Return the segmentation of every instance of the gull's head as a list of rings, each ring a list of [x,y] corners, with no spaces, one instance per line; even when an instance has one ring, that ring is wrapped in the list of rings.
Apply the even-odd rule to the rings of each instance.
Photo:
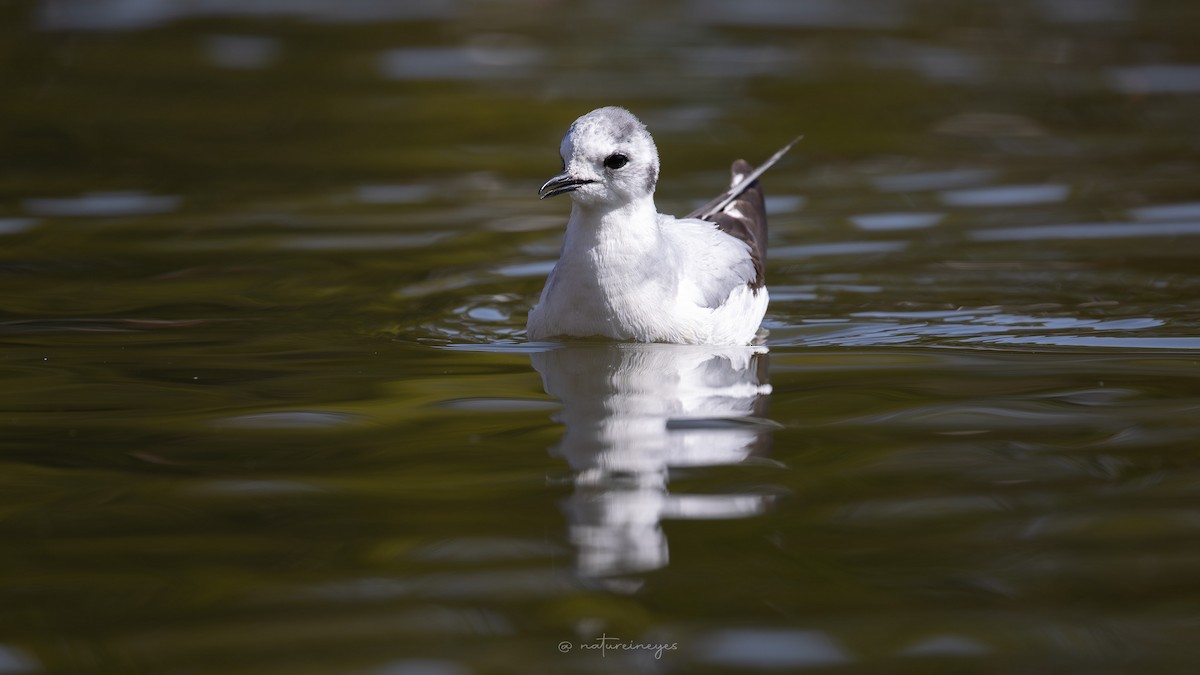
[[[616,207],[652,196],[659,173],[659,161],[656,147],[644,124],[626,109],[618,107],[603,107],[581,116],[570,126],[559,148],[564,171],[545,183],[538,192],[541,199],[569,192],[573,201],[582,205]]]

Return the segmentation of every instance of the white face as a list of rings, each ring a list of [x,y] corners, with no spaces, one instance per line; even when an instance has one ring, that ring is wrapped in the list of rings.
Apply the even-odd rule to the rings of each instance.
[[[558,178],[578,184],[568,191],[574,202],[584,205],[605,205],[618,206],[653,194],[659,171],[658,154],[652,138],[641,122],[626,110],[614,107],[597,109],[581,117],[574,122],[562,142],[560,149],[565,171]],[[562,194],[564,190],[552,194]]]

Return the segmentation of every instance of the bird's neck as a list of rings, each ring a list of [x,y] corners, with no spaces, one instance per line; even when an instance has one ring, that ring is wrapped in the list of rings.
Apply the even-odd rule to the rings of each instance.
[[[617,206],[607,205],[590,205],[574,203],[568,223],[563,253],[573,250],[577,252],[589,251],[622,250],[628,253],[653,248],[659,239],[658,216],[652,195]]]

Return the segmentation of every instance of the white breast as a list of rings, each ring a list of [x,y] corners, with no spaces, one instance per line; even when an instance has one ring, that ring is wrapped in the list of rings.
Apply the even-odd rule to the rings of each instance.
[[[753,342],[769,300],[765,287],[753,292],[747,284],[755,275],[746,244],[719,231],[712,223],[696,220],[677,220],[668,216],[657,216],[652,224],[641,223],[641,230],[621,237],[630,228],[611,228],[604,237],[570,239],[570,230],[562,255],[528,321],[528,338],[537,340],[560,336],[598,336],[643,342],[737,345]]]

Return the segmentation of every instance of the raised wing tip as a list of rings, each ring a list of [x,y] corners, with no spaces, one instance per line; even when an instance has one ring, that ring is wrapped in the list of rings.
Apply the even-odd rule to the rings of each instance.
[[[786,144],[779,150],[775,153],[765,162],[761,165],[760,169],[764,171],[783,157],[786,153],[790,151],[793,146],[803,139],[804,135],[798,135]]]
[[[707,204],[689,214],[688,217],[707,219],[722,210],[739,196],[757,179],[777,162],[797,143],[802,139],[804,135],[798,135],[747,175],[742,175],[735,185],[731,186],[728,190]],[[742,173],[738,170],[738,162],[734,162],[734,174]]]

